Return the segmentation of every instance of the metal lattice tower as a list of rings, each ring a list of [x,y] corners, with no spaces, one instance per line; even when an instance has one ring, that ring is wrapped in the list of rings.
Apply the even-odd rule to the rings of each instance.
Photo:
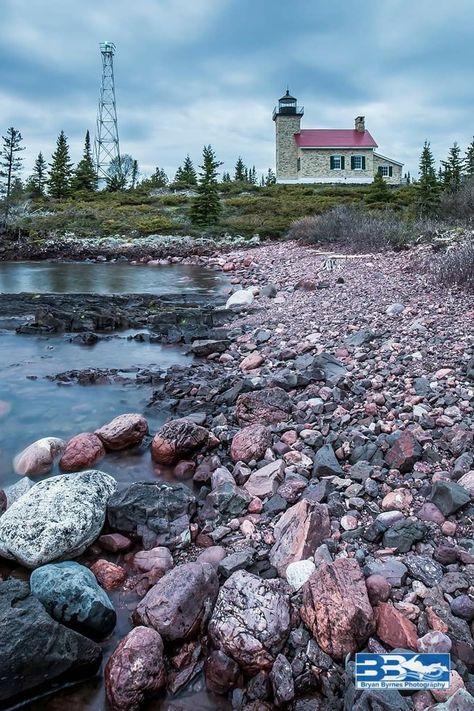
[[[107,177],[110,164],[113,159],[120,159],[119,139],[118,130],[114,79],[113,58],[115,51],[115,44],[111,42],[102,42],[100,46],[102,61],[102,77],[99,100],[95,142],[95,166],[98,179],[103,180]]]

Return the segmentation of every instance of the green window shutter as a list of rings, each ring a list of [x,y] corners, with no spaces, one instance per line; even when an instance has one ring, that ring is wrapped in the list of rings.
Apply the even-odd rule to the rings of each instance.
[[[393,170],[392,166],[389,166],[389,177],[392,177],[393,175]]]
[[[345,157],[343,156],[341,156],[341,169],[344,170],[345,168]]]
[[[383,175],[382,166],[379,166],[378,169],[378,173],[379,175]]]
[[[333,170],[334,168],[334,156],[330,156],[330,169]]]
[[[362,156],[362,170],[365,170],[366,168],[366,160],[365,156]]]
[[[351,170],[354,170],[355,168],[355,160],[354,156],[351,156]]]

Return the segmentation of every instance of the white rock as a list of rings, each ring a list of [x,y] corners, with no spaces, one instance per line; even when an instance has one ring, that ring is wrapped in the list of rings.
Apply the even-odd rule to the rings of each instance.
[[[81,554],[99,535],[105,520],[107,501],[117,488],[116,482],[112,476],[99,471],[89,470],[84,472],[57,476],[37,483],[7,509],[0,519],[0,554],[9,559],[14,559],[29,568],[34,568],[52,561],[74,558]]]
[[[46,437],[38,440],[34,442],[17,455],[14,459],[13,466],[16,473],[22,475],[31,475],[46,474],[51,470],[55,458],[60,458],[66,447],[66,442],[60,438],[52,437]]]
[[[226,303],[226,309],[249,306],[253,303],[254,297],[253,291],[249,289],[242,289],[237,291],[229,297]]]
[[[462,486],[474,497],[474,470],[470,470],[470,471],[463,475],[457,482],[458,484]]]
[[[316,568],[315,564],[310,560],[302,560],[291,563],[287,566],[285,575],[288,583],[295,590],[299,590],[307,581],[315,570]]]
[[[396,303],[388,306],[386,310],[386,314],[390,316],[396,316],[400,314],[404,311],[404,305],[400,303]]]
[[[32,480],[27,477],[24,477],[20,480],[19,480],[14,484],[3,489],[7,499],[7,508],[9,507],[22,496],[28,492],[35,484]]]

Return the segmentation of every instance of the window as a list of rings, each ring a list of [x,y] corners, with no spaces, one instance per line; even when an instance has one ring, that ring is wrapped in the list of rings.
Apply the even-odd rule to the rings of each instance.
[[[345,161],[344,156],[338,155],[332,155],[330,158],[330,169],[333,170],[344,170],[345,165]]]
[[[297,171],[300,171],[301,169],[301,159],[299,156],[297,159]]]
[[[393,173],[393,171],[392,166],[389,166],[383,165],[378,167],[378,173],[383,177],[392,177]]]
[[[363,168],[363,157],[361,156],[352,156],[351,162],[352,164],[351,166],[352,170],[362,170]]]

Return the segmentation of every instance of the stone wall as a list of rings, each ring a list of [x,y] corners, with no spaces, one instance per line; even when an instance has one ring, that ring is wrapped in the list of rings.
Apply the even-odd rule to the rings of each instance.
[[[289,115],[277,115],[275,119],[276,137],[276,174],[277,180],[293,179],[297,179],[297,166],[298,150],[294,138],[294,134],[300,131],[301,116]]]
[[[373,159],[374,165],[374,176],[378,170],[378,167],[383,165],[392,167],[392,176],[384,178],[387,183],[393,185],[397,185],[401,184],[402,180],[402,166],[396,164],[388,159],[384,158],[380,156],[374,155]]]
[[[328,182],[335,183],[339,182],[344,183],[363,183],[372,182],[374,174],[373,159],[373,153],[372,149],[362,150],[338,149],[299,149],[299,156],[301,160],[301,168],[297,177],[300,179],[307,179],[314,178],[316,182]],[[330,165],[330,157],[333,155],[340,155],[345,157],[345,170],[331,170]],[[351,155],[365,156],[366,162],[365,170],[351,170]]]

